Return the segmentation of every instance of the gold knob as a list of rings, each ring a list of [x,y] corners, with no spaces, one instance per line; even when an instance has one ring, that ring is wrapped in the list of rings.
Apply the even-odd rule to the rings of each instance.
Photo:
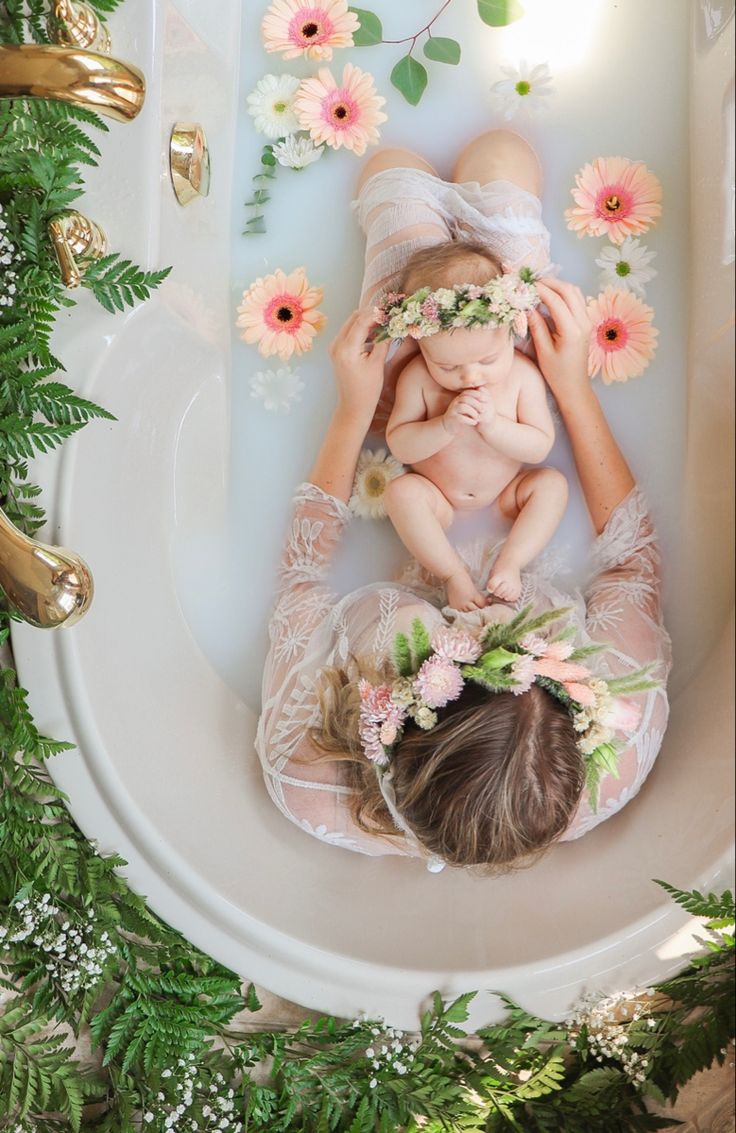
[[[85,4],[68,0],[56,0],[53,11],[48,20],[49,33],[57,45],[90,49],[106,54],[111,54],[111,41],[107,29],[92,8]]]
[[[176,123],[172,129],[170,140],[170,168],[174,190],[179,204],[186,205],[199,196],[208,196],[210,183],[210,164],[209,153],[205,135],[201,126],[195,123]]]
[[[92,575],[85,561],[73,552],[38,542],[22,534],[0,510],[0,585],[12,610],[25,621],[38,628],[55,628],[71,625],[82,617],[91,604],[94,590]]]
[[[78,212],[68,211],[56,215],[49,221],[48,230],[59,264],[63,283],[68,288],[75,288],[79,286],[85,270],[91,261],[99,259],[106,254],[107,242],[105,234],[101,228]]]

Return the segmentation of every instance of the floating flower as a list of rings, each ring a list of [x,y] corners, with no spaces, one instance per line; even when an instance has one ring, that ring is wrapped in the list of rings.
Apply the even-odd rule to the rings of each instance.
[[[592,378],[600,372],[605,385],[616,381],[625,381],[642,373],[655,353],[658,330],[652,326],[653,310],[629,292],[608,288],[596,298],[588,301],[587,309],[593,327],[589,352],[589,373]]]
[[[279,75],[267,74],[257,84],[252,93],[247,96],[248,113],[253,117],[255,126],[258,132],[271,139],[283,138],[299,131],[299,123],[294,108],[294,101],[301,82],[297,77],[287,74]]]
[[[374,452],[367,449],[362,451],[358,461],[353,489],[349,502],[349,506],[353,514],[364,518],[379,519],[386,517],[384,494],[389,482],[403,474],[406,469],[382,447]]]
[[[273,370],[258,371],[250,380],[251,397],[262,401],[265,409],[270,412],[277,412],[288,413],[293,402],[300,399],[304,386],[297,370],[293,370],[288,366]]]
[[[359,16],[349,10],[347,0],[324,0],[314,3],[309,0],[272,0],[262,22],[262,35],[265,48],[268,52],[282,52],[284,59],[305,57],[316,60],[331,60],[333,48],[353,47],[353,34],[360,27]]]
[[[600,278],[601,287],[611,286],[633,291],[643,298],[645,294],[644,285],[657,275],[657,271],[648,266],[657,254],[641,245],[639,240],[628,235],[620,246],[610,245],[602,250],[600,257],[595,262],[602,270]]]
[[[509,120],[516,115],[533,117],[541,111],[547,109],[546,100],[553,92],[551,72],[547,63],[538,64],[530,69],[525,60],[520,60],[518,68],[503,65],[500,70],[509,77],[491,85],[492,101],[503,114],[504,119]]]
[[[472,663],[480,656],[482,649],[478,640],[469,633],[458,628],[446,626],[438,628],[433,634],[431,640],[432,649],[440,656],[454,662],[463,663]]]
[[[615,246],[621,244],[627,236],[644,232],[660,218],[662,193],[660,183],[641,161],[632,163],[621,156],[598,158],[591,164],[586,164],[576,175],[576,186],[571,191],[577,207],[565,210],[565,217],[569,228],[577,232],[580,238],[584,235],[607,236]]]
[[[343,146],[361,157],[368,145],[377,143],[379,139],[378,125],[387,119],[380,108],[387,100],[376,93],[372,75],[348,63],[344,68],[340,86],[327,68],[321,68],[316,76],[303,81],[296,99],[295,108],[301,126],[309,131],[314,142],[338,149]]]
[[[324,326],[325,316],[316,308],[323,295],[322,289],[310,287],[303,267],[295,269],[288,277],[281,269],[266,277],[260,277],[245,291],[238,309],[237,326],[241,328],[241,339],[256,345],[263,356],[277,355],[283,361],[288,361],[293,353],[301,354],[311,349],[313,337]]]
[[[452,661],[445,657],[434,655],[423,662],[417,674],[414,684],[414,690],[429,708],[443,707],[452,700],[457,699],[462,691],[464,683],[461,671]]]
[[[316,147],[310,137],[296,137],[292,135],[273,146],[273,155],[279,163],[283,166],[297,170],[301,170],[307,166],[317,161],[324,154],[324,146]]]

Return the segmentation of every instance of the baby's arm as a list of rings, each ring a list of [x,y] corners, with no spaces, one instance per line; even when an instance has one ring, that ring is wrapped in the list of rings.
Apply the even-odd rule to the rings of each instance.
[[[387,425],[386,439],[393,457],[405,464],[412,465],[432,456],[452,441],[453,435],[445,426],[443,416],[427,420],[427,408],[423,393],[424,380],[428,375],[421,357],[415,357],[408,362],[402,371],[397,382],[394,406]]]
[[[554,426],[547,402],[545,382],[540,372],[531,360],[516,352],[514,366],[522,367],[516,421],[497,412],[491,412],[487,423],[481,418],[478,427],[484,440],[496,450],[513,459],[529,464],[541,463],[546,458],[554,443]]]

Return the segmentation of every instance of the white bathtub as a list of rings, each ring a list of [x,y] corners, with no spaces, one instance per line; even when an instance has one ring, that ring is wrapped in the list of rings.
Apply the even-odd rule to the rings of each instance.
[[[675,649],[671,722],[658,761],[638,798],[582,840],[554,848],[535,869],[499,880],[478,882],[455,870],[430,876],[418,862],[362,857],[317,841],[284,819],[268,800],[253,745],[270,589],[292,488],[307,471],[332,403],[324,336],[305,364],[305,400],[288,418],[271,418],[248,395],[247,376],[262,367],[254,350],[230,340],[239,291],[262,271],[305,264],[314,282],[327,282],[325,305],[333,332],[359,293],[360,241],[347,206],[357,163],[342,153],[299,175],[301,220],[294,211],[292,174],[279,178],[268,211],[269,235],[248,242],[239,235],[250,173],[258,167],[258,144],[247,122],[236,123],[238,107],[261,73],[288,69],[259,51],[253,25],[238,80],[240,3],[224,0],[207,5],[129,0],[110,20],[114,53],[143,69],[149,82],[145,109],[133,124],[112,124],[80,208],[105,228],[113,248],[150,267],[174,264],[170,283],[138,309],[111,318],[84,292],[76,309],[62,317],[53,342],[75,388],[117,414],[118,422],[92,423],[60,452],[35,463],[50,521],[42,537],[81,552],[95,573],[95,601],[82,623],[55,634],[14,626],[12,645],[39,729],[78,746],[48,764],[82,830],[104,851],[125,856],[130,883],[158,913],[219,960],[275,993],[326,1013],[379,1013],[395,1026],[413,1028],[425,995],[481,989],[470,1020],[475,1026],[500,1017],[496,988],[543,1016],[560,1019],[583,991],[610,992],[659,980],[683,965],[696,925],[651,879],[660,877],[682,888],[723,889],[732,880],[731,492],[733,263],[727,260],[729,175],[723,134],[734,61],[726,36],[706,38],[699,4],[661,0],[588,3],[592,39],[581,48],[613,66],[618,56],[630,59],[632,87],[647,80],[649,128],[615,67],[606,81],[582,59],[550,60],[559,87],[556,124],[526,129],[548,171],[544,205],[554,234],[553,257],[590,291],[599,241],[577,242],[563,227],[574,171],[600,153],[642,158],[664,180],[664,215],[646,243],[658,249],[660,275],[648,292],[662,333],[656,360],[640,380],[601,395],[650,497],[665,549],[667,615]],[[416,145],[446,167],[458,144],[501,119],[457,92],[456,72],[435,65],[423,107],[414,111],[392,96],[384,141]],[[168,136],[176,120],[201,122],[212,152],[212,193],[184,210],[177,205],[168,178]],[[398,549],[388,529],[357,525],[343,571],[362,581],[393,565]],[[495,74],[497,32],[464,26],[467,71],[483,93]],[[561,536],[577,555],[588,535],[578,491]],[[358,58],[386,90],[395,55],[383,47]],[[620,95],[629,116],[617,126],[587,105],[612,106]],[[422,4],[408,3],[400,15],[410,29]],[[563,438],[557,460],[571,468]],[[594,83],[580,102],[578,82]]]

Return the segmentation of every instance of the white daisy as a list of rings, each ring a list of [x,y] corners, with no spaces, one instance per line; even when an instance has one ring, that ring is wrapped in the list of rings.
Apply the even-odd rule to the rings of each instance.
[[[310,137],[306,136],[299,137],[292,135],[273,146],[273,155],[281,165],[300,171],[308,165],[317,161],[322,156],[325,146],[316,147]]]
[[[650,251],[636,238],[629,236],[618,246],[610,245],[604,248],[595,262],[602,270],[600,277],[601,289],[610,286],[625,290],[631,290],[643,298],[645,294],[644,285],[657,275],[657,271],[649,266],[657,252]]]
[[[289,413],[293,402],[300,399],[304,384],[299,375],[298,371],[287,366],[274,370],[258,371],[250,380],[251,397],[263,401],[264,408],[268,411],[273,412]]]
[[[542,63],[530,68],[524,60],[520,60],[518,68],[501,66],[501,70],[508,78],[495,83],[490,87],[494,104],[503,112],[503,116],[507,121],[516,115],[532,117],[540,111],[546,109],[545,99],[553,93],[551,72],[547,63]]]
[[[404,466],[387,453],[386,449],[381,448],[373,452],[367,449],[363,450],[358,461],[353,489],[348,505],[355,515],[365,518],[380,519],[386,516],[384,493],[389,482],[405,472]]]
[[[257,84],[252,93],[247,96],[248,111],[254,119],[256,130],[270,139],[283,138],[296,132],[301,129],[292,105],[300,85],[300,79],[288,74],[278,75],[266,74]]]

